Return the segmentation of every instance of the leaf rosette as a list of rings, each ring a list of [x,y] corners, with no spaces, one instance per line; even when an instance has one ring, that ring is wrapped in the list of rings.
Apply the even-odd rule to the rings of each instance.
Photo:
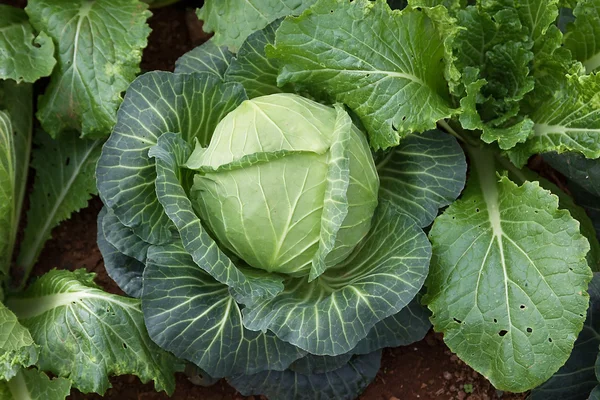
[[[137,78],[127,91],[114,128],[97,165],[98,188],[105,207],[98,220],[100,248],[111,276],[131,296],[139,297],[150,336],[159,346],[197,365],[213,377],[227,377],[244,393],[268,393],[276,399],[292,389],[301,394],[310,388],[352,399],[373,379],[379,364],[380,348],[421,340],[429,328],[428,313],[416,300],[427,274],[432,249],[422,228],[431,224],[439,208],[449,205],[463,189],[466,171],[465,156],[455,139],[436,130],[406,137],[401,145],[375,158],[366,135],[342,104],[321,104],[294,91],[294,86],[277,87],[278,60],[267,59],[264,46],[275,42],[277,21],[247,38],[237,56],[209,41],[179,59],[175,73],[151,72]],[[259,84],[250,77],[262,68],[273,73],[261,77]],[[275,386],[280,379],[287,388]]]

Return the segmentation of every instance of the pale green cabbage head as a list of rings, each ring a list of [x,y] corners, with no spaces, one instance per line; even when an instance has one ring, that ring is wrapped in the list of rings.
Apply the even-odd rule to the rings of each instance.
[[[293,94],[274,94],[245,101],[219,123],[207,148],[198,146],[187,162],[188,168],[197,170],[190,196],[197,211],[221,244],[255,268],[298,276],[307,275],[323,241],[327,241],[329,235],[335,234],[335,245],[328,251],[324,260],[327,268],[344,260],[369,231],[373,214],[376,207],[379,179],[367,141],[361,131],[350,122],[350,118],[343,110],[332,108]],[[324,211],[326,200],[330,200],[330,210],[336,208],[335,203],[344,193],[347,203],[346,214]],[[349,178],[344,186],[335,172],[349,167]],[[342,153],[348,158],[345,164],[339,160]],[[334,228],[327,229],[333,222]]]

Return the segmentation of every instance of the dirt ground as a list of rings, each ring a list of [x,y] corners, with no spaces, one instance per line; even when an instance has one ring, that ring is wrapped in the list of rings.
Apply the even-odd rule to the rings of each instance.
[[[441,335],[430,332],[424,340],[410,346],[384,350],[381,372],[359,399],[364,400],[402,400],[425,399],[460,400],[489,400],[494,399],[513,400],[524,399],[525,395],[519,395],[497,392],[486,379],[467,366],[448,350],[442,340]],[[53,239],[47,243],[34,272],[36,277],[54,268],[73,270],[79,268],[85,268],[97,274],[96,282],[111,293],[123,294],[106,274],[100,253],[96,245],[96,217],[102,205],[98,198],[93,198],[86,209],[74,214],[70,220],[63,223],[53,231]],[[172,71],[176,58],[208,38],[201,30],[201,25],[194,16],[193,8],[199,5],[200,1],[183,1],[174,6],[152,11],[154,15],[149,21],[153,30],[141,66],[143,71],[159,69]],[[156,400],[169,398],[166,394],[155,392],[151,383],[143,384],[134,375],[111,378],[113,388],[109,389],[104,397],[93,394],[83,394],[74,389],[68,399],[77,400],[105,399],[110,400]],[[175,400],[223,400],[260,399],[257,397],[242,397],[223,380],[208,388],[193,385],[182,373],[177,378],[177,390],[171,398]],[[0,2],[24,7],[26,0],[0,0]]]

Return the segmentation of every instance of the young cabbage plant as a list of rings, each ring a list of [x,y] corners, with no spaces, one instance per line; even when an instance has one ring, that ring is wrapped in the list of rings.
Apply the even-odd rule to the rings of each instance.
[[[243,394],[264,394],[272,398],[354,398],[376,377],[382,348],[411,343],[422,338],[430,327],[427,310],[419,304],[418,296],[427,275],[432,250],[423,229],[430,224],[440,208],[452,202],[464,187],[466,160],[456,139],[437,130],[409,136],[399,147],[374,157],[364,132],[341,104],[315,101],[293,85],[277,87],[277,65],[265,58],[264,45],[273,42],[279,20],[248,37],[236,56],[209,41],[179,59],[175,73],[149,72],[131,83],[118,114],[116,127],[104,146],[96,171],[100,195],[105,207],[98,218],[98,241],[108,272],[126,293],[141,300],[146,324],[153,340],[165,349],[189,361],[216,378],[224,377]]]

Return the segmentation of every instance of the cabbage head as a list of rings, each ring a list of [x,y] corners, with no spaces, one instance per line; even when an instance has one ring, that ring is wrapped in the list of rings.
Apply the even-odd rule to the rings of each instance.
[[[139,76],[128,88],[111,135],[104,146],[96,171],[99,193],[105,207],[98,217],[98,243],[110,276],[129,295],[140,299],[149,335],[159,346],[192,363],[212,378],[225,378],[244,395],[262,394],[271,399],[355,398],[376,376],[382,348],[408,344],[421,339],[430,327],[428,311],[417,300],[429,269],[432,248],[423,230],[443,207],[455,199],[463,188],[466,166],[463,153],[455,139],[436,130],[406,137],[398,147],[373,154],[361,120],[352,117],[343,104],[335,104],[291,86],[277,87],[276,74],[256,52],[273,39],[273,25],[249,37],[236,56],[208,42],[180,58],[175,73],[155,71]],[[261,73],[248,80],[240,78],[248,65],[260,65]]]
[[[222,245],[255,268],[297,276],[308,275],[312,265],[320,263],[323,258],[326,266],[333,266],[344,260],[368,232],[377,202],[379,180],[366,138],[342,112],[293,94],[275,94],[244,101],[218,123],[207,149],[198,144],[186,166],[196,171],[190,197],[198,213]],[[322,231],[335,235],[335,241],[327,242],[327,238],[319,239]],[[342,125],[338,119],[338,112],[349,121]],[[324,244],[331,249],[326,256],[322,257]],[[330,204],[339,201],[344,205],[337,204],[332,213]],[[340,179],[341,170],[347,171],[346,179]]]

